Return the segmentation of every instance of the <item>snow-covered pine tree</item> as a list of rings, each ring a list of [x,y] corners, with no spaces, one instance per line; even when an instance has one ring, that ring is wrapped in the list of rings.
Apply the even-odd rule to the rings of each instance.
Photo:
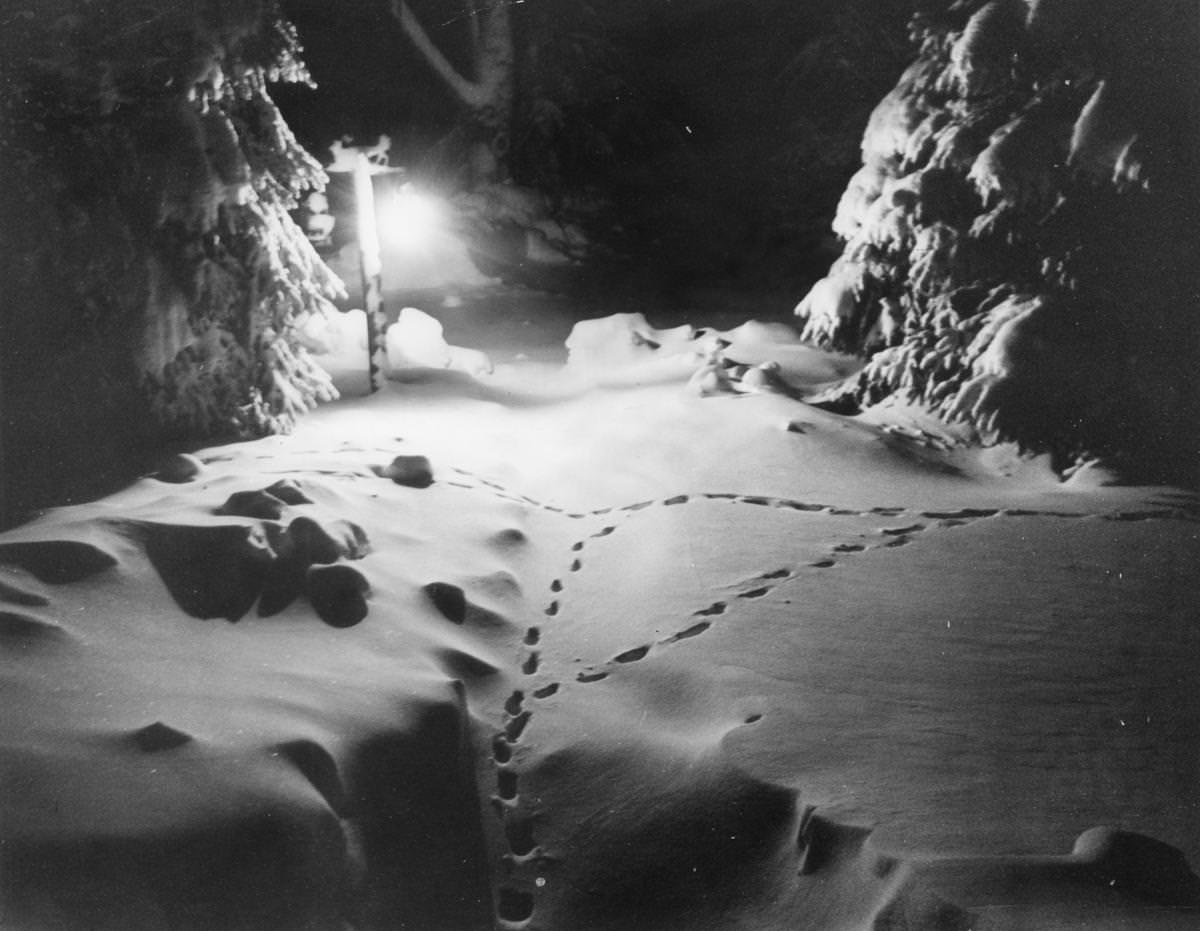
[[[1200,395],[1200,196],[1200,69],[1195,65],[1200,19],[1189,0],[930,0],[911,23],[918,56],[873,113],[863,139],[863,165],[843,194],[834,225],[845,251],[797,308],[810,340],[866,354],[868,361],[853,390],[866,404],[894,394],[975,426],[985,440],[1008,439],[1062,456],[1105,455],[1147,466],[1167,461],[1195,479]]]
[[[267,92],[272,81],[307,81],[296,35],[271,0],[157,0],[153,3],[50,0],[7,4],[3,57],[4,263],[9,271],[2,347],[10,431],[7,450],[24,465],[53,453],[43,437],[54,433],[58,416],[72,422],[149,418],[157,426],[139,431],[144,439],[246,436],[287,429],[298,414],[335,393],[328,379],[293,338],[295,327],[308,314],[325,312],[341,287],[288,216],[298,194],[325,182],[320,166],[298,145]]]

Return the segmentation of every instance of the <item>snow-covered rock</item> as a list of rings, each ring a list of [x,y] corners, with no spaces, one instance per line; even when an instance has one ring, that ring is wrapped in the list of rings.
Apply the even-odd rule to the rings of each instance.
[[[388,375],[395,375],[415,369],[451,369],[476,377],[491,374],[493,370],[492,362],[485,352],[474,349],[450,345],[445,341],[443,325],[432,316],[414,307],[406,307],[401,310],[397,322],[388,328],[385,335]]]
[[[568,353],[568,366],[581,370],[627,367],[672,356],[685,356],[689,359],[698,361],[704,349],[694,328],[686,325],[671,329],[660,330],[652,327],[642,313],[619,313],[604,318],[581,321],[574,326],[566,341]]]
[[[442,324],[428,314],[414,307],[405,307],[400,312],[397,322],[386,329],[385,341],[389,368],[393,371],[417,368],[448,368],[451,360],[450,348],[444,338]]]

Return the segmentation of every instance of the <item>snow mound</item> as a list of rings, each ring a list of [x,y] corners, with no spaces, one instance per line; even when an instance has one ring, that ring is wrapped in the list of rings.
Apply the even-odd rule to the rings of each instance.
[[[568,366],[582,370],[610,369],[641,365],[653,360],[678,357],[691,361],[698,359],[703,354],[704,346],[695,329],[688,325],[662,331],[650,325],[642,313],[619,313],[603,318],[578,322],[573,328],[566,341],[568,353]]]
[[[447,368],[450,363],[450,349],[443,336],[443,325],[433,317],[414,307],[405,307],[400,312],[396,323],[388,327],[385,338],[389,366],[394,371],[409,368]]]
[[[422,369],[448,369],[463,372],[476,378],[493,372],[492,363],[486,354],[478,350],[450,345],[445,341],[443,325],[432,316],[414,307],[405,307],[400,312],[396,323],[387,328],[385,339],[389,377],[404,378],[410,371]]]
[[[784,324],[750,320],[727,332],[685,325],[667,329],[654,328],[642,313],[621,313],[576,324],[565,343],[568,351],[567,372],[583,376],[598,384],[619,385],[679,380],[686,383],[688,392],[704,397],[770,391],[797,395],[845,377],[857,368],[857,362],[803,345],[794,329]]]

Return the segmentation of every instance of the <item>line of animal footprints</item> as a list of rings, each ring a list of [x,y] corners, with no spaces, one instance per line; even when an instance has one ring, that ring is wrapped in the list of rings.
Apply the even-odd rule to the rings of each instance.
[[[900,506],[883,506],[866,509],[851,509],[828,504],[802,501],[785,497],[724,493],[684,494],[583,511],[575,511],[516,492],[498,483],[461,468],[452,468],[453,472],[466,481],[449,479],[445,484],[457,488],[475,490],[483,489],[505,500],[529,506],[577,520],[623,512],[635,512],[655,506],[669,506],[704,500],[726,500],[737,503],[810,512],[822,512],[837,516],[870,516],[895,517],[908,514],[929,520],[947,521],[976,519],[986,517],[1034,517],[1068,519],[1088,518],[1119,522],[1138,522],[1154,520],[1172,520],[1200,524],[1200,507],[1184,503],[1133,511],[1117,511],[1106,513],[1018,508],[962,508],[946,510],[931,509],[918,511]]]
[[[516,869],[522,865],[536,860],[540,853],[534,833],[532,812],[521,806],[520,777],[514,762],[514,749],[520,742],[532,718],[532,711],[524,706],[526,698],[524,691],[519,689],[513,692],[505,702],[503,728],[493,736],[491,751],[496,773],[496,785],[492,803],[501,823],[507,852],[502,859],[509,875],[507,881],[497,889],[496,913],[501,922],[508,924],[521,924],[532,917],[535,901],[533,891],[514,882]]]
[[[518,689],[513,691],[505,702],[503,728],[492,737],[492,756],[496,772],[496,788],[493,803],[502,824],[504,840],[508,850],[503,859],[510,876],[497,888],[495,908],[501,927],[521,928],[532,918],[536,903],[535,891],[544,880],[518,882],[516,872],[519,867],[537,860],[541,854],[534,831],[532,813],[521,805],[520,776],[514,761],[514,747],[520,743],[532,719],[533,711],[526,706],[526,690]],[[522,674],[528,677],[536,676],[540,670],[542,629],[537,626],[529,626],[523,638]],[[587,514],[567,513],[562,509],[521,496],[512,495],[495,483],[479,480],[483,485],[506,499],[532,505],[556,513],[563,513],[574,519],[610,514],[615,509],[607,508]],[[547,618],[558,617],[563,583],[559,578],[550,583],[552,597],[544,609]],[[533,699],[546,699],[558,693],[561,687],[558,682],[552,682],[530,691]],[[582,568],[580,555],[585,545],[582,541],[573,544],[570,571],[577,572]],[[607,536],[616,530],[616,525],[608,525],[591,536],[595,538]]]
[[[505,702],[503,729],[494,735],[491,750],[496,772],[494,807],[502,823],[504,839],[508,851],[504,859],[511,875],[497,890],[496,915],[506,927],[521,927],[532,917],[536,903],[537,879],[532,884],[515,882],[515,868],[536,860],[540,854],[531,813],[521,805],[520,776],[514,764],[514,747],[522,741],[534,714],[527,706],[526,690],[515,689]],[[718,601],[694,613],[690,626],[653,644],[639,645],[614,656],[612,663],[627,664],[643,660],[655,646],[673,644],[696,637],[710,628],[714,618],[727,612],[728,602]],[[724,499],[747,504],[771,504],[778,500],[752,496],[714,495],[695,496],[681,495],[592,512],[593,515],[641,511],[655,504],[674,506],[700,500]],[[521,670],[526,677],[536,676],[541,666],[541,627],[531,625],[524,634]],[[611,536],[619,529],[617,524],[607,524],[584,540],[573,542],[568,572],[573,574],[583,570],[583,554],[589,542]],[[738,598],[751,599],[765,596],[778,585],[797,575],[794,571],[783,569],[761,575],[756,581],[772,582],[741,593]],[[550,583],[551,596],[542,613],[549,619],[559,617],[565,585],[560,577]],[[926,528],[924,524],[883,530],[891,546],[908,540],[907,534]],[[529,692],[533,699],[547,699],[561,692],[560,682],[551,682]],[[578,673],[576,682],[592,683],[609,677],[605,670]],[[834,510],[826,507],[784,501],[798,510]],[[504,496],[555,511],[559,509],[508,494]],[[882,508],[870,513],[892,516],[902,509]],[[849,553],[867,548],[863,546],[845,545],[838,550]],[[747,725],[756,723],[763,716],[754,713],[744,720]],[[832,561],[813,564],[817,566],[832,565]],[[851,511],[842,513],[860,515],[865,512]],[[488,482],[493,491],[503,490]]]
[[[514,749],[526,733],[533,717],[525,689],[516,689],[505,702],[503,729],[492,737],[492,757],[496,770],[496,790],[492,800],[501,822],[508,852],[504,858],[510,876],[497,888],[496,912],[502,926],[514,929],[525,926],[534,914],[537,888],[542,880],[518,881],[516,868],[536,861],[541,854],[533,828],[533,814],[521,805],[520,776],[514,761]],[[799,576],[804,569],[832,568],[842,556],[907,545],[916,535],[936,527],[951,528],[999,515],[1020,516],[1084,517],[1089,515],[1064,512],[1008,511],[967,508],[949,511],[920,511],[920,517],[927,521],[879,529],[882,541],[873,546],[866,543],[841,543],[833,546],[829,556],[796,569],[783,568],[752,578],[754,586],[737,594],[734,599],[751,600],[766,597],[779,586]],[[501,498],[577,519],[643,511],[654,506],[676,506],[698,501],[727,500],[731,503],[860,517],[898,517],[911,513],[903,507],[878,507],[867,510],[847,509],[784,498],[720,493],[672,496],[586,512],[573,512],[510,492],[499,484],[456,470]],[[704,634],[731,606],[730,601],[719,600],[692,613],[689,625],[665,638],[621,651],[607,665],[623,665],[643,661],[656,647],[673,645]],[[524,634],[521,673],[530,678],[540,671],[542,628],[531,625]],[[583,554],[590,541],[609,537],[619,529],[619,524],[607,524],[585,539],[572,543],[568,575],[583,570]],[[550,597],[542,613],[550,620],[560,616],[566,586],[562,577],[550,582]],[[610,675],[606,669],[593,667],[577,674],[575,682],[586,684],[604,680]],[[547,699],[561,692],[561,682],[550,682],[528,692],[533,699]],[[754,713],[744,720],[745,725],[757,723],[763,715]],[[466,483],[450,482],[464,488],[478,487]]]
[[[727,600],[719,600],[691,614],[688,626],[664,638],[632,647],[615,655],[604,666],[610,667],[638,662],[646,658],[656,648],[673,645],[700,635],[711,628],[716,618],[726,614],[734,600],[754,600],[766,597],[781,585],[798,577],[807,569],[825,569],[835,567],[842,557],[875,549],[888,549],[907,545],[919,534],[935,527],[957,527],[999,513],[993,510],[962,510],[951,512],[931,512],[928,516],[938,519],[938,524],[917,523],[901,526],[881,528],[878,532],[882,540],[874,545],[867,543],[841,543],[833,546],[828,556],[795,568],[782,568],[756,576],[747,581],[753,585]],[[769,506],[780,500],[750,496],[724,495],[702,495],[695,497],[680,496],[665,500],[663,504],[681,504],[689,500],[726,499],[738,503]],[[610,674],[607,669],[594,665],[576,674],[576,682],[586,684],[605,680]],[[556,617],[562,608],[560,599],[565,587],[561,579],[555,579],[550,587],[554,597],[543,612],[550,617]],[[868,511],[835,510],[836,512],[857,516],[897,516],[901,509],[878,508]],[[588,541],[579,541],[572,545],[570,572],[577,573],[583,568],[581,555]],[[558,683],[554,683],[534,693],[535,697],[548,697],[558,691]],[[592,540],[608,536],[618,528],[610,524],[591,536]],[[538,643],[540,630],[531,627],[525,643]],[[537,661],[527,658],[523,670],[528,673],[537,672]],[[816,505],[804,505],[803,510],[816,510]],[[787,502],[784,506],[801,502]]]
[[[846,556],[878,549],[891,549],[909,545],[917,535],[936,528],[945,529],[964,526],[978,520],[997,517],[1043,517],[1077,519],[1091,516],[1111,520],[1147,520],[1169,516],[1173,519],[1186,519],[1177,512],[1155,511],[1099,515],[1077,512],[987,508],[961,508],[950,510],[925,510],[917,513],[926,521],[879,529],[881,543],[847,542],[834,545],[827,556],[794,569],[782,568],[751,579],[759,585],[736,594],[735,599],[750,600],[766,597],[779,586],[798,577],[804,569],[832,569]],[[699,501],[727,501],[731,503],[855,517],[901,517],[912,513],[909,509],[893,506],[853,509],[786,498],[728,493],[704,493],[696,495],[679,495],[568,515],[573,518],[642,511],[653,506],[677,506]],[[601,667],[592,666],[577,674],[575,681],[584,684],[602,681],[611,674],[603,666],[625,665],[643,660],[657,647],[672,645],[700,635],[712,627],[713,618],[725,614],[731,604],[725,601],[716,601],[692,614],[689,626],[665,638],[632,647],[617,654]],[[520,668],[525,675],[535,675],[540,669],[540,652],[535,649],[541,638],[541,628],[530,627],[523,642],[528,647]],[[560,577],[550,583],[552,598],[543,611],[548,618],[555,618],[560,613],[565,585]],[[496,483],[480,480],[486,487],[511,499],[559,513],[566,513],[563,509],[543,504],[525,496],[513,495]],[[577,573],[583,569],[582,553],[588,540],[573,543],[569,574]],[[532,692],[534,698],[549,698],[559,691],[561,684],[554,682]],[[619,525],[611,524],[591,535],[590,539],[603,538],[615,532]]]

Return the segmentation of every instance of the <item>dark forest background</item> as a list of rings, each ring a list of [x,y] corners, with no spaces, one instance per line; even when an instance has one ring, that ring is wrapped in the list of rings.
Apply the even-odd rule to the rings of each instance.
[[[836,402],[843,411],[895,396],[970,425],[980,438],[1053,453],[1060,467],[1099,456],[1139,477],[1191,482],[1198,476],[1200,195],[1200,19],[1191,0],[592,0],[518,0],[500,7],[464,0],[243,0],[3,0],[0,9],[0,269],[5,289],[0,326],[0,516],[13,522],[34,508],[95,494],[149,468],[162,451],[283,431],[334,391],[296,335],[306,317],[331,311],[342,290],[293,219],[307,194],[322,187],[329,147],[391,136],[390,162],[449,197],[482,190],[481,141],[493,157],[480,228],[512,232],[488,212],[497,192],[518,191],[540,220],[582,231],[577,286],[638,288],[651,296],[706,285],[732,295],[790,295],[809,341],[861,355],[867,366]],[[484,32],[496,39],[501,22],[511,41],[511,119],[462,106],[414,43],[412,23],[468,78]]]

